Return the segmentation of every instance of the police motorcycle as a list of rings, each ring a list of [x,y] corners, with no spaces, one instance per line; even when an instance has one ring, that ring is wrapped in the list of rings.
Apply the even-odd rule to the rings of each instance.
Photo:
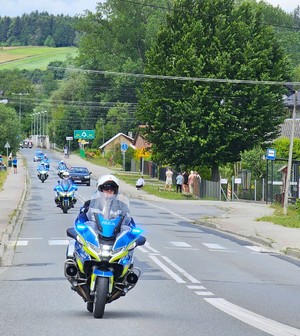
[[[117,195],[114,200],[103,197],[102,193],[98,193],[97,197],[91,200],[87,211],[83,210],[76,219],[73,227],[67,229],[67,233],[68,237],[72,238],[67,249],[67,258],[64,271],[66,279],[71,283],[71,289],[81,296],[84,301],[87,305],[87,310],[93,314],[94,318],[101,318],[103,317],[106,304],[110,303],[127,294],[130,290],[134,288],[141,274],[141,270],[133,265],[133,251],[138,246],[145,245],[146,239],[142,235],[142,230],[136,227],[133,219],[112,211],[114,202],[118,204]],[[120,206],[121,202],[117,205]]]
[[[37,175],[39,179],[40,179],[42,183],[44,183],[46,179],[47,179],[49,175],[48,174],[48,170],[45,164],[42,162],[37,169],[38,174]]]
[[[64,172],[62,176],[63,177],[59,182],[58,180],[58,185],[54,187],[55,195],[55,201],[56,205],[62,209],[63,213],[68,213],[69,208],[73,208],[77,200],[75,196],[75,191],[79,190],[78,189],[75,184],[73,184],[72,180],[69,179],[69,174],[68,172]]]
[[[63,174],[68,171],[68,167],[67,166],[64,162],[65,161],[60,161],[58,165],[57,172],[58,170],[57,175],[61,178],[63,178]]]

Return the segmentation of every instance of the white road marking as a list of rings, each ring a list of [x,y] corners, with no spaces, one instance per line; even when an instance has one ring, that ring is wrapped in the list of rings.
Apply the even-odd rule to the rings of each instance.
[[[28,240],[19,240],[16,242],[16,246],[27,246],[28,244]]]
[[[147,241],[145,244],[145,247],[149,249],[151,251],[155,253],[160,253],[160,252],[151,247],[149,243]]]
[[[202,243],[202,244],[210,249],[219,250],[226,250],[227,248],[219,244],[209,243]]]
[[[186,283],[186,281],[185,281],[181,278],[175,273],[161,262],[156,256],[149,255],[150,258],[164,271],[170,276],[178,283]]]
[[[179,266],[169,259],[168,257],[162,256],[162,258],[178,271],[184,276],[188,279],[193,283],[200,283],[200,281],[199,281],[189,274]]]
[[[239,320],[254,327],[267,333],[274,336],[300,336],[300,330],[267,318],[233,304],[221,298],[202,298],[206,301],[217,308]]]
[[[246,248],[251,250],[255,252],[271,252],[271,251],[265,248],[258,246],[243,246]]]
[[[199,296],[214,296],[214,294],[212,292],[208,291],[195,291],[195,293]]]
[[[49,240],[48,243],[50,246],[57,245],[67,245],[69,244],[69,240]]]
[[[174,246],[181,247],[193,247],[185,242],[171,241],[170,243],[174,245]]]
[[[191,285],[187,285],[187,288],[196,290],[197,288],[198,290],[207,289],[203,286]]]

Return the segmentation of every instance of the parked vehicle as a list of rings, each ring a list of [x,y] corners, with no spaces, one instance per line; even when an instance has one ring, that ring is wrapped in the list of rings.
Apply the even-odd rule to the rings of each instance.
[[[70,176],[74,183],[78,184],[85,184],[88,186],[90,186],[90,182],[91,178],[90,175],[93,173],[89,171],[87,167],[81,166],[74,166],[68,169]]]
[[[141,274],[140,268],[133,267],[133,252],[134,248],[144,244],[146,240],[142,235],[142,230],[133,226],[127,226],[125,230],[121,229],[122,222],[124,219],[123,215],[115,218],[103,217],[100,213],[95,214],[95,225],[90,224],[94,222],[76,220],[73,228],[67,229],[67,235],[72,238],[67,250],[67,259],[65,263],[65,276],[71,284],[71,289],[78,293],[87,304],[87,310],[92,313],[95,318],[102,318],[103,316],[106,304],[126,295],[128,291],[134,288]]]
[[[62,209],[63,213],[67,213],[70,208],[73,208],[77,200],[75,196],[75,191],[79,189],[78,188],[67,180],[60,180],[62,181],[58,181],[58,185],[53,189],[56,193],[55,201],[56,205]]]

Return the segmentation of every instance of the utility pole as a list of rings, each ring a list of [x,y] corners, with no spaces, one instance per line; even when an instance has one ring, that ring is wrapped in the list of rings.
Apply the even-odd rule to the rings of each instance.
[[[293,110],[292,125],[291,133],[290,137],[290,141],[289,154],[288,163],[286,180],[284,194],[283,213],[285,216],[287,213],[288,195],[290,188],[290,180],[292,163],[293,147],[294,138],[295,122],[296,115],[297,99],[298,91],[295,91],[294,106]]]

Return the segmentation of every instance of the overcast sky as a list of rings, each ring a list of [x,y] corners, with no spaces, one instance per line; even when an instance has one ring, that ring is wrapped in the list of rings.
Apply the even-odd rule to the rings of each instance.
[[[20,16],[25,13],[29,14],[34,11],[42,12],[46,11],[50,14],[56,15],[61,14],[73,16],[77,14],[84,14],[84,11],[88,9],[94,13],[98,2],[105,2],[105,0],[0,0],[0,16],[8,16],[13,17]],[[291,12],[300,4],[300,0],[267,0],[268,3],[274,6],[279,5],[284,11]],[[151,4],[151,0],[149,0],[149,4]],[[140,0],[133,0],[138,2]]]

